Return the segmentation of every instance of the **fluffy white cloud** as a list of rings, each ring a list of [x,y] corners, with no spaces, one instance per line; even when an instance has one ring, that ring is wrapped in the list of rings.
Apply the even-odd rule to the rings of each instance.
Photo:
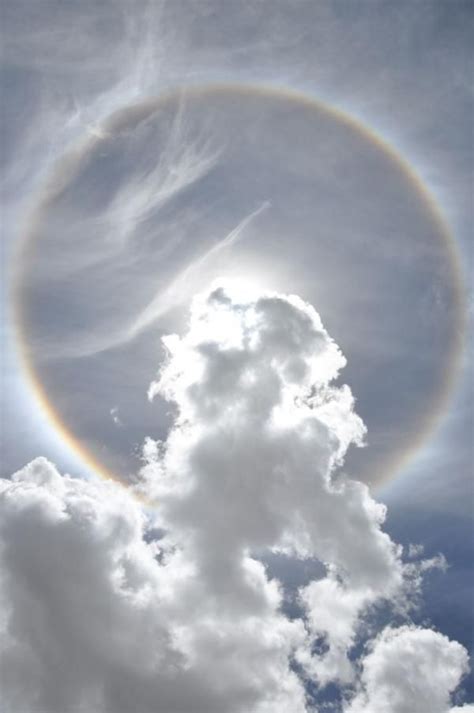
[[[347,386],[331,386],[346,360],[326,332],[316,311],[296,297],[265,294],[247,298],[236,288],[219,286],[194,302],[188,333],[180,340],[176,335],[165,339],[170,358],[150,394],[160,393],[179,406],[175,427],[144,473],[159,504],[162,520],[170,530],[188,535],[191,548],[211,591],[222,591],[223,584],[237,592],[241,574],[234,568],[245,552],[263,548],[286,549],[301,557],[312,556],[329,565],[327,578],[301,591],[301,600],[308,612],[311,637],[326,635],[330,650],[322,656],[312,656],[306,646],[296,656],[309,673],[325,683],[333,679],[349,680],[353,672],[346,655],[353,642],[359,614],[375,600],[401,594],[402,567],[397,549],[380,527],[385,517],[385,508],[374,501],[364,485],[335,473],[350,443],[361,444],[365,428],[353,409],[353,398]]]
[[[360,682],[350,654],[364,619],[374,604],[383,601],[406,607],[407,580],[417,582],[417,567],[402,565],[401,552],[381,529],[386,511],[370,497],[367,487],[344,476],[339,469],[350,443],[362,444],[365,428],[354,410],[350,389],[332,384],[346,361],[312,308],[295,297],[264,294],[243,297],[236,288],[219,286],[194,301],[187,334],[166,338],[169,357],[149,395],[160,394],[176,404],[175,422],[165,443],[146,441],[139,490],[157,504],[151,516],[130,493],[113,483],[92,483],[60,475],[52,465],[40,458],[3,483],[0,525],[3,617],[2,683],[5,712],[42,710],[51,713],[82,709],[97,713],[299,713],[309,710],[305,687],[307,677],[321,686],[331,681],[357,686],[351,713],[385,700],[397,665],[404,666],[408,638],[415,633],[421,643],[412,654],[414,671],[438,666],[440,672],[427,699],[445,707],[466,666],[465,649],[432,631],[408,628],[384,631],[363,663]],[[280,584],[270,579],[256,553],[270,549],[318,559],[326,565],[326,575],[299,591],[303,617],[290,619],[283,614]],[[152,527],[160,527],[161,538],[153,539]]]
[[[361,680],[362,689],[347,709],[347,713],[425,713],[448,713],[450,694],[458,685],[463,674],[468,671],[467,652],[459,643],[451,641],[446,637],[437,632],[412,626],[405,626],[397,629],[387,628],[376,638],[371,651],[363,661]],[[457,709],[467,711],[469,707]]]
[[[267,582],[262,566],[252,560],[241,561],[239,590],[213,600],[198,572],[180,553],[161,553],[155,543],[146,543],[142,508],[125,490],[111,483],[95,484],[61,475],[44,459],[37,459],[2,485],[1,533],[2,593],[2,630],[1,682],[3,711],[57,711],[80,710],[121,713],[158,711],[164,713],[243,711],[304,711],[304,687],[289,667],[290,653],[305,635],[301,622],[289,623],[277,610],[280,602],[278,587]]]

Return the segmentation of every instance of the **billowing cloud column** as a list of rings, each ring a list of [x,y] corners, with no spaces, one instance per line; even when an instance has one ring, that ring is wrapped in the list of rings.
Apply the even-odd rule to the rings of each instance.
[[[315,710],[308,697],[308,680],[321,689],[330,681],[344,687],[340,704],[352,713],[383,702],[385,713],[406,713],[397,701],[409,700],[397,671],[409,654],[413,671],[423,671],[429,661],[441,672],[429,698],[439,713],[447,713],[450,696],[467,667],[464,648],[427,629],[384,629],[362,661],[354,661],[353,647],[375,602],[385,602],[407,613],[410,594],[417,585],[422,567],[402,565],[401,551],[381,529],[386,510],[372,499],[366,486],[341,474],[340,467],[350,443],[361,444],[365,430],[348,387],[333,384],[346,361],[323,327],[315,310],[294,296],[246,293],[222,284],[194,300],[187,334],[164,339],[169,355],[149,396],[160,394],[175,405],[174,423],[165,442],[146,441],[138,489],[157,506],[147,517],[137,499],[114,483],[93,483],[62,476],[44,459],[38,459],[2,484],[1,518],[2,686],[6,713],[19,710],[61,713],[75,707],[103,713],[299,713]],[[300,615],[290,619],[284,614],[281,584],[269,576],[258,556],[268,550],[283,551],[301,558],[318,558],[325,566],[325,575],[299,590]]]
[[[333,679],[350,680],[353,670],[345,656],[354,639],[359,613],[377,598],[399,596],[403,571],[396,547],[379,528],[385,517],[384,508],[372,500],[365,485],[337,474],[349,444],[361,444],[365,428],[353,409],[354,402],[349,387],[331,385],[346,361],[323,327],[316,311],[297,297],[263,293],[250,298],[231,287],[217,286],[212,292],[194,301],[188,333],[181,339],[175,336],[164,340],[170,356],[150,394],[160,393],[179,407],[174,429],[145,473],[169,530],[184,537],[209,596],[245,598],[244,562],[249,562],[249,553],[262,548],[284,549],[302,557],[315,557],[328,565],[328,576],[303,590],[300,597],[308,613],[308,625],[312,638],[324,636],[330,649],[322,656],[311,656],[307,647],[299,651],[296,657],[309,673],[325,683]]]

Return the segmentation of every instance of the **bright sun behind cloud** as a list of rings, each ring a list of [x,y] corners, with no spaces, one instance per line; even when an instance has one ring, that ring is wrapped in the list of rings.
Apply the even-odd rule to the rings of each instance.
[[[2,0],[1,218],[3,253],[0,484],[0,713],[474,713],[474,673],[470,664],[474,596],[472,518],[472,388],[474,369],[470,353],[467,277],[472,260],[472,4],[464,0],[358,0],[258,0],[100,0]]]

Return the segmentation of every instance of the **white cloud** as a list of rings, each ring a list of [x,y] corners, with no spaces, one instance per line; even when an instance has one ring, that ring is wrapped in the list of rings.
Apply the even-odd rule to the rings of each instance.
[[[311,637],[327,634],[330,651],[321,657],[311,656],[306,646],[298,652],[298,661],[322,681],[350,678],[352,672],[346,654],[353,642],[360,613],[377,599],[402,596],[402,567],[397,549],[380,527],[385,517],[384,507],[374,502],[364,484],[333,475],[351,442],[361,444],[365,428],[353,409],[353,399],[349,389],[330,385],[346,361],[326,332],[316,311],[298,298],[267,294],[249,298],[218,286],[215,290],[194,302],[189,330],[183,339],[168,337],[165,342],[171,356],[158,381],[152,387],[151,394],[158,392],[178,404],[179,416],[160,455],[145,471],[167,526],[193,536],[194,557],[209,573],[212,588],[229,579],[230,551],[238,558],[243,551],[263,548],[286,549],[331,565],[327,578],[306,588],[300,595],[308,612]]]
[[[214,600],[193,564],[182,555],[169,553],[158,563],[159,549],[144,540],[144,519],[140,505],[125,490],[111,483],[93,483],[61,476],[46,459],[37,459],[2,485],[1,537],[2,545],[2,641],[1,674],[3,711],[63,711],[75,709],[112,713],[156,710],[162,713],[245,711],[304,711],[303,687],[289,667],[289,655],[304,635],[301,623],[291,623],[276,611],[280,600],[277,586],[267,582],[262,566],[249,558],[241,560],[239,590]]]
[[[377,637],[370,652],[363,661],[361,680],[362,689],[347,708],[347,713],[425,713],[449,713],[450,694],[458,685],[462,676],[467,672],[467,652],[459,643],[451,641],[446,637],[437,632],[412,626],[405,626],[397,629],[387,628]],[[457,710],[470,710],[465,707]]]
[[[407,608],[407,591],[419,581],[423,567],[402,564],[401,551],[381,529],[386,509],[372,499],[366,486],[343,475],[339,469],[350,443],[361,444],[365,430],[348,387],[333,385],[346,361],[313,308],[298,298],[265,293],[248,296],[232,286],[219,285],[193,302],[187,334],[165,338],[169,357],[149,395],[159,393],[177,405],[174,424],[165,443],[146,440],[140,490],[157,505],[147,521],[139,501],[117,485],[62,477],[45,459],[38,459],[2,484],[1,536],[3,623],[2,678],[6,713],[18,710],[63,713],[70,708],[108,713],[301,713],[307,710],[305,678],[321,686],[330,681],[355,684],[357,694],[348,711],[355,713],[382,699],[394,679],[391,672],[404,665],[409,637],[416,634],[419,655],[412,666],[440,668],[428,700],[446,705],[466,665],[466,650],[433,631],[410,628],[384,631],[363,663],[360,681],[350,651],[372,606],[380,601]],[[304,617],[289,619],[283,614],[281,585],[269,577],[256,551],[284,551],[318,559],[326,565],[326,575],[299,591]],[[158,527],[164,536],[155,541],[146,527]],[[313,646],[323,639],[325,644],[319,652]]]

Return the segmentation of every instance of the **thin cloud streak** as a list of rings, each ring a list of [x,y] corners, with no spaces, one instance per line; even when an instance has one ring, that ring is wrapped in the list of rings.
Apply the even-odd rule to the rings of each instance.
[[[260,215],[272,205],[269,201],[265,201],[247,216],[221,240],[214,244],[211,248],[187,265],[164,291],[155,297],[153,301],[146,307],[128,333],[129,338],[134,337],[141,331],[176,306],[189,301],[190,296],[194,294],[205,281],[206,277],[205,269],[211,264],[214,259],[227,249],[238,243],[244,236],[246,228]]]

